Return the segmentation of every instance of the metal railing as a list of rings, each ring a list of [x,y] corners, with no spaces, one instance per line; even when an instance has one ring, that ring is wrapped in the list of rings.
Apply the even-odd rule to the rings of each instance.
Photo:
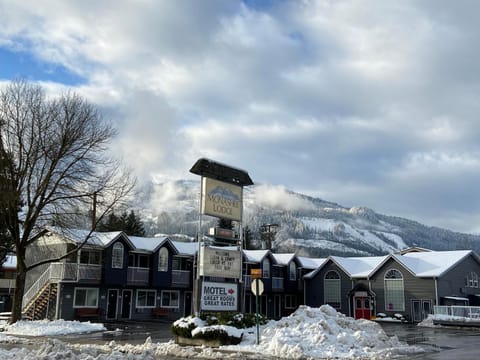
[[[444,319],[447,317],[453,320],[458,319],[466,319],[464,318],[471,319],[480,320],[480,306],[457,306],[434,306],[434,319]]]
[[[149,268],[137,267],[128,267],[127,274],[127,282],[131,284],[134,283],[147,284],[149,281],[149,276],[150,270]]]
[[[100,281],[101,277],[102,269],[101,265],[69,263],[50,263],[46,269],[25,293],[23,298],[22,305],[24,307],[29,304],[29,303],[47,283],[56,283],[62,281],[67,281],[76,282],[80,280],[91,280]]]
[[[190,284],[190,274],[191,272],[187,270],[172,270],[172,284],[182,286],[189,286]]]
[[[0,288],[5,289],[14,289],[15,287],[16,280],[14,279],[0,279]]]

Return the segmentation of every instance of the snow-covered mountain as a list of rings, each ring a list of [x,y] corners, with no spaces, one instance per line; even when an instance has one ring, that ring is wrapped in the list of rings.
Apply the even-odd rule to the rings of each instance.
[[[354,256],[386,254],[410,246],[418,246],[436,250],[469,249],[480,250],[480,236],[460,233],[434,227],[428,227],[412,220],[379,214],[366,207],[345,207],[338,204],[292,192],[281,186],[255,185],[244,188],[244,226],[248,226],[255,239],[260,239],[260,229],[263,224],[279,224],[273,247],[277,252],[294,252],[300,255],[320,257],[331,255],[343,255]],[[198,229],[199,219],[200,181],[181,180],[147,185],[142,191],[134,206],[140,211],[148,236],[160,233],[180,238],[193,238]],[[204,233],[218,222],[216,218],[202,216],[202,228]]]

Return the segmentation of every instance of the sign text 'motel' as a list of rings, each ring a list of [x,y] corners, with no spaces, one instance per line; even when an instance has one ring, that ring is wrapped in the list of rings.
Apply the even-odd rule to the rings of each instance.
[[[201,309],[209,311],[237,311],[238,297],[238,284],[230,283],[220,283],[203,281],[202,285],[201,300]]]

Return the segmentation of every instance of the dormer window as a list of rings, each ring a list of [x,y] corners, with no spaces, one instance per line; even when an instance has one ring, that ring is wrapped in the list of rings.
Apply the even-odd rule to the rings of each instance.
[[[270,278],[270,260],[267,258],[266,257],[263,261],[263,267],[262,271],[263,275],[263,278]]]
[[[159,250],[159,254],[158,271],[164,272],[168,271],[168,258],[169,256],[168,249],[164,247]]]
[[[122,243],[118,242],[113,245],[112,252],[112,268],[121,269],[123,268],[124,254],[124,247]]]
[[[297,269],[296,265],[294,261],[291,261],[289,265],[289,280],[294,281],[295,281],[297,277],[296,275]]]

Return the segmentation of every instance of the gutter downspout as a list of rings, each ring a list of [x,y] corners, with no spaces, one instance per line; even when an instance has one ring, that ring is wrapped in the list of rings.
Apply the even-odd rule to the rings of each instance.
[[[435,278],[435,303],[436,301],[435,305],[439,306],[438,290],[438,278]]]

